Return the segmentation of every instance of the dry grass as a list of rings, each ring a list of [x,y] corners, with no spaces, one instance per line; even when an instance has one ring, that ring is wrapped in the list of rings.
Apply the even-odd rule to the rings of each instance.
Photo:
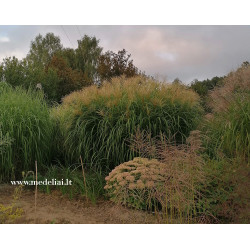
[[[124,77],[120,77],[114,78],[109,82],[104,82],[101,88],[97,86],[92,86],[84,89],[80,91],[75,92],[67,96],[63,100],[63,105],[70,106],[75,106],[74,110],[78,110],[76,107],[83,105],[89,105],[96,99],[102,97],[106,106],[109,107],[117,105],[117,102],[123,97],[124,91],[128,97],[129,103],[126,105],[129,106],[131,102],[135,101],[136,98],[141,97],[141,99],[145,99],[150,98],[155,102],[155,105],[160,105],[163,100],[167,98],[173,102],[177,100],[183,103],[187,102],[191,105],[195,105],[200,100],[197,94],[181,85],[175,85],[164,83],[159,83],[154,80],[140,76],[131,78],[127,79]]]

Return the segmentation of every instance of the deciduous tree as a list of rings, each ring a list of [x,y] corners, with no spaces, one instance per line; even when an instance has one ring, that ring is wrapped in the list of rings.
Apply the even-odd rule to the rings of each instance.
[[[98,80],[97,70],[98,66],[98,61],[102,51],[102,49],[99,45],[99,40],[96,39],[96,37],[90,37],[86,35],[80,40],[78,40],[78,47],[75,51],[76,55],[77,68],[81,70],[84,74],[85,80],[88,80],[89,84],[94,83],[96,83]]]
[[[126,53],[128,52],[125,49],[118,51],[118,53],[114,53],[113,51],[107,51],[105,54],[101,55],[99,59],[98,72],[101,81],[105,80],[109,80],[113,77],[124,75],[127,77],[132,77],[139,74],[138,68],[134,66],[133,62],[134,61],[130,59],[131,55]]]
[[[37,66],[44,67],[48,64],[54,55],[62,50],[63,47],[61,43],[60,37],[56,36],[52,33],[47,33],[44,37],[40,34],[37,36],[35,38],[32,42],[31,40],[30,48],[29,52],[27,56],[27,61],[33,65]]]

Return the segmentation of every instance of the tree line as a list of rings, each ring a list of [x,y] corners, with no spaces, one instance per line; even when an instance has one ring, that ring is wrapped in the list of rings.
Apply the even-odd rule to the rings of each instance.
[[[80,40],[78,40],[78,45],[76,49],[68,48],[63,48],[60,37],[48,32],[45,36],[39,35],[31,42],[29,51],[24,59],[18,60],[15,56],[5,58],[0,65],[0,81],[5,81],[13,86],[22,86],[26,88],[34,88],[41,85],[48,100],[54,102],[60,102],[64,96],[72,92],[94,84],[100,85],[104,80],[109,80],[113,77],[124,75],[128,77],[144,74],[134,64],[130,54],[124,48],[116,53],[112,51],[103,52],[103,48],[99,44],[100,41],[95,37],[91,37],[86,35]]]
[[[224,80],[226,76],[222,76],[222,77],[215,76],[215,77],[201,81],[195,79],[191,82],[190,87],[192,89],[200,96],[201,104],[206,112],[210,112],[212,111],[209,105],[208,106],[209,100],[209,94],[214,88],[218,87],[222,87],[224,84]],[[249,66],[249,62],[248,61],[244,61],[241,65],[240,68],[246,68]]]

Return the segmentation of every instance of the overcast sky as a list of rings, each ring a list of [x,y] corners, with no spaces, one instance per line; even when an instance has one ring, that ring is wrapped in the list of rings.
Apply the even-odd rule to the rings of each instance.
[[[64,46],[76,48],[78,39],[85,34],[92,36],[96,36],[100,41],[100,46],[103,47],[104,51],[111,50],[115,52],[124,48],[130,53],[135,65],[147,74],[157,76],[171,81],[177,77],[186,83],[190,83],[195,78],[201,80],[217,76],[221,76],[240,66],[243,61],[250,61],[250,26],[143,26],[85,26],[75,25],[73,26],[0,26],[0,60],[8,56],[15,56],[21,59],[27,54],[31,41],[40,33],[44,35],[49,32],[59,35]]]

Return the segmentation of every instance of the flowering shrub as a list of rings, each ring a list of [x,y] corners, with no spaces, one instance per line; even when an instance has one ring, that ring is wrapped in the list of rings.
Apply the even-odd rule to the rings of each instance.
[[[124,163],[115,168],[106,178],[107,184],[105,188],[113,201],[123,204],[126,204],[133,207],[141,209],[148,209],[157,204],[153,201],[154,197],[151,196],[156,189],[161,189],[164,185],[166,177],[165,164],[161,163],[157,160],[154,159],[150,160],[146,158],[140,158],[138,157],[131,161],[129,161]]]

